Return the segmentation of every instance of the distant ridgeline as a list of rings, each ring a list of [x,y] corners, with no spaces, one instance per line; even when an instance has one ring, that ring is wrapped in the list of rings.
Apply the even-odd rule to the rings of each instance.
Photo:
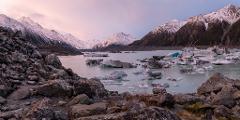
[[[130,44],[131,47],[139,47],[154,46],[152,47],[161,46],[210,46],[214,45],[235,46],[240,46],[240,8],[233,5],[228,5],[221,9],[211,13],[203,15],[195,16],[190,18],[185,21],[181,21],[175,20],[171,21],[156,28],[150,32],[141,39]]]

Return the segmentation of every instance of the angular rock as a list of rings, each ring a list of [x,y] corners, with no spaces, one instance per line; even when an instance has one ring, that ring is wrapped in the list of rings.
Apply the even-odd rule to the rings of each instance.
[[[79,95],[75,97],[69,102],[68,103],[67,105],[70,106],[77,104],[90,104],[91,102],[90,98],[86,95],[84,94],[80,94],[82,95]]]
[[[235,89],[230,86],[225,86],[225,88],[224,86],[220,92],[219,92],[214,96],[213,97],[212,102],[211,100],[212,104],[219,105],[223,105],[229,108],[231,108],[235,106],[236,104],[236,100],[235,100],[233,95],[236,91],[236,89]]]
[[[118,60],[109,60],[107,61],[106,61],[102,63],[102,67],[107,68],[135,68],[136,66],[130,63],[126,62],[122,62]]]
[[[158,107],[150,106],[152,107],[144,108],[140,109],[136,111],[129,111],[127,112],[123,115],[123,119],[130,120],[145,120],[149,119],[154,120],[180,120],[180,118],[178,116],[171,112],[162,108]]]
[[[197,95],[185,94],[177,94],[175,95],[174,96],[174,101],[178,104],[182,104],[180,105],[187,104],[193,104],[199,102],[203,102],[203,100],[199,97],[195,96]]]
[[[9,95],[8,99],[15,100],[20,100],[25,99],[31,96],[32,93],[31,92],[30,88],[26,86],[27,87],[24,86],[20,88],[15,91],[11,94]]]
[[[200,95],[208,94],[212,92],[215,92],[216,93],[220,91],[223,87],[224,86],[229,85],[230,87],[233,83],[233,80],[230,79],[225,77],[219,73],[217,73],[215,74],[211,77],[204,83],[198,88],[197,93]]]
[[[217,106],[214,110],[214,113],[216,117],[226,117],[227,118],[231,116],[231,110],[226,107],[222,105],[219,105],[221,106]]]
[[[166,89],[165,88],[155,87],[152,89],[153,94],[162,94],[167,93]]]
[[[86,62],[87,65],[90,66],[100,65],[103,60],[104,59],[87,59]]]
[[[61,80],[52,80],[50,81],[49,81],[43,85],[40,86],[36,88],[35,89],[37,95],[40,95],[48,97],[69,97],[73,95],[73,87],[66,82],[67,81]]]
[[[61,68],[62,64],[58,57],[54,54],[49,54],[51,55],[46,56],[45,60],[48,65],[51,65],[57,68]]]
[[[107,110],[106,103],[93,103],[95,104],[87,105],[82,105],[80,104],[72,106],[69,112],[70,112],[70,115],[74,118],[76,118],[88,116],[100,114],[102,114],[106,113],[106,108]]]

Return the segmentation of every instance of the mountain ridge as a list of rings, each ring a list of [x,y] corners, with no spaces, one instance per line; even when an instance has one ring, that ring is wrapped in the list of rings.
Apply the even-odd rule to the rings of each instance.
[[[133,42],[130,46],[138,47],[147,46],[183,46],[208,45],[206,46],[215,45],[232,45],[227,43],[234,43],[232,42],[226,42],[226,37],[224,37],[224,35],[228,35],[227,33],[232,25],[238,21],[239,21],[240,15],[240,8],[236,6],[230,4],[214,12],[202,15],[202,14],[195,16],[189,18],[184,21],[182,21],[168,22],[158,27],[151,31],[147,34],[140,40]],[[236,38],[234,41],[238,41]],[[231,44],[234,45],[236,44]]]

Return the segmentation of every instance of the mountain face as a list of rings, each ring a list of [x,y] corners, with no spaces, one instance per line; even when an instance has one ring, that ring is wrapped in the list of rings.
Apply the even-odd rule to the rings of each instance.
[[[23,35],[26,39],[31,40],[29,41],[38,47],[38,48],[44,52],[54,52],[66,54],[69,53],[74,54],[78,54],[80,53],[78,49],[83,48],[85,48],[84,42],[78,39],[72,35],[70,34],[60,33],[54,30],[51,30],[44,28],[39,24],[27,17],[23,17],[18,20],[13,19],[5,15],[1,14],[0,17],[0,26],[7,28],[9,28],[15,31],[21,31]]]
[[[234,41],[238,41],[237,37],[240,33],[238,29],[239,28],[240,8],[233,5],[228,5],[223,8],[214,12],[208,14],[191,17],[188,19],[184,21],[180,21],[174,20],[160,26],[156,28],[143,37],[141,40],[133,42],[130,46],[136,46],[140,47],[145,46],[196,46],[222,45],[236,45]]]
[[[124,46],[128,45],[136,40],[137,39],[133,37],[129,34],[126,34],[122,32],[120,33],[118,33],[114,34],[110,37],[104,40],[100,41],[92,48],[96,49],[105,48],[112,46]]]

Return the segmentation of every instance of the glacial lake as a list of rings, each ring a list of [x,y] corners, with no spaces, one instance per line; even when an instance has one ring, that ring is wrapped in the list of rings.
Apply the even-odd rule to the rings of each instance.
[[[119,93],[123,92],[140,93],[152,93],[152,84],[161,84],[168,83],[170,87],[166,88],[168,92],[173,93],[191,93],[196,92],[198,87],[204,82],[212,75],[217,72],[221,73],[230,78],[235,79],[240,78],[240,64],[218,65],[213,65],[213,70],[207,71],[203,73],[186,74],[180,73],[180,68],[177,64],[169,68],[160,69],[156,70],[162,72],[162,79],[152,80],[146,80],[147,75],[143,72],[144,73],[136,75],[135,72],[146,71],[141,65],[136,68],[123,69],[119,68],[103,68],[99,66],[87,66],[85,61],[88,59],[94,59],[113,60],[119,60],[124,62],[128,62],[138,64],[144,64],[140,62],[139,63],[139,59],[150,58],[153,56],[168,55],[169,53],[176,52],[176,50],[159,50],[157,51],[140,51],[121,53],[115,53],[97,52],[97,54],[108,54],[110,57],[84,57],[83,55],[75,56],[61,56],[59,57],[62,63],[66,68],[70,68],[81,77],[89,78],[102,77],[110,75],[113,71],[123,71],[128,74],[124,79],[124,81],[102,80],[101,81],[104,85],[106,89],[114,91],[118,91]],[[180,79],[178,81],[169,81],[168,78]]]

